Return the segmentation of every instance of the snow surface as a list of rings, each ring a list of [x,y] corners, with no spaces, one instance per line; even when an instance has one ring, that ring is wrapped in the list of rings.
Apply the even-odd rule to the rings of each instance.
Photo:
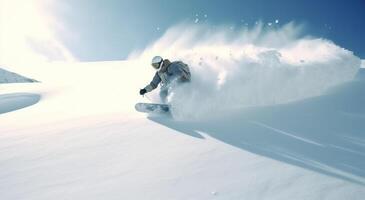
[[[144,78],[138,79],[133,76],[142,70],[143,63],[136,61],[122,62],[79,63],[71,64],[54,64],[50,66],[39,66],[37,70],[32,70],[32,75],[43,83],[21,84],[7,84],[2,87],[1,103],[9,96],[16,102],[30,94],[31,99],[38,94],[41,98],[39,102],[27,108],[0,114],[0,189],[1,199],[265,199],[363,199],[365,192],[365,137],[363,133],[365,129],[365,80],[356,80],[341,84],[324,95],[305,99],[286,104],[237,109],[222,119],[204,120],[197,122],[177,121],[168,117],[148,116],[134,111],[134,103],[140,101],[148,101],[138,96],[138,87],[145,84]],[[152,77],[145,75],[147,79]]]

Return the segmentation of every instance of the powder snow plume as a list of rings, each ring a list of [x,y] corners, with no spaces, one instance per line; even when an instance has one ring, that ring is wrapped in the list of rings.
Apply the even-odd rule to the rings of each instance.
[[[301,26],[294,23],[289,23],[280,27],[268,28],[261,23],[253,27],[234,31],[226,27],[218,26],[181,24],[171,28],[158,40],[143,51],[134,53],[129,57],[140,59],[147,65],[153,56],[158,55],[171,60],[182,60],[190,66],[192,74],[192,79],[191,83],[174,88],[167,99],[171,105],[174,118],[182,120],[196,120],[216,117],[233,109],[286,103],[323,94],[328,88],[352,80],[361,64],[361,59],[354,56],[352,52],[340,47],[326,39],[303,36]],[[152,96],[155,100],[158,95],[157,91]]]

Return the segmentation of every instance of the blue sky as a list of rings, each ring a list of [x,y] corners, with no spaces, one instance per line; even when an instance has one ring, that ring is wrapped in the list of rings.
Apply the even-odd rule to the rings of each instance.
[[[55,15],[71,33],[59,35],[62,41],[75,57],[82,61],[118,60],[126,58],[131,51],[138,49],[142,49],[159,37],[170,27],[180,22],[187,21],[192,23],[199,17],[199,23],[203,22],[215,25],[228,25],[238,27],[247,25],[251,26],[259,19],[265,23],[272,22],[278,19],[280,24],[294,21],[305,25],[305,34],[330,39],[340,46],[352,51],[361,58],[365,58],[365,0],[323,0],[319,1],[309,0],[277,0],[273,1],[255,0],[227,0],[223,1],[215,0],[187,0],[183,1],[165,0],[144,1],[140,0],[65,0],[56,4]]]

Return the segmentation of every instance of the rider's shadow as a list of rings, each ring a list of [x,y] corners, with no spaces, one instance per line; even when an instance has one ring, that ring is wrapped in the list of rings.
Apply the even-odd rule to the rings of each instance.
[[[172,129],[175,130],[180,133],[183,133],[190,136],[201,139],[204,139],[203,135],[202,135],[194,128],[198,126],[198,124],[197,123],[177,121],[173,120],[171,116],[168,117],[164,116],[165,117],[157,116],[149,116],[148,119],[164,126]]]
[[[246,151],[324,174],[363,185],[365,184],[365,137],[364,133],[365,127],[365,107],[362,103],[365,99],[365,92],[363,83],[355,83],[349,86],[352,90],[346,89],[341,93],[308,99],[295,103],[237,111],[226,117],[219,119],[196,122],[177,121],[170,117],[149,116],[149,119],[183,134],[199,139],[208,139],[213,138]],[[361,98],[352,98],[354,95]]]

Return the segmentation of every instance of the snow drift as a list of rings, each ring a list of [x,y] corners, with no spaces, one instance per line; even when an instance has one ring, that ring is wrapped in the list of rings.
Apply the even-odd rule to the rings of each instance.
[[[23,108],[30,106],[36,103],[40,100],[40,95],[36,94],[26,93],[14,93],[10,94],[0,94],[0,114],[1,114],[9,112]]]
[[[234,30],[224,27],[213,27],[206,25],[195,25],[181,24],[171,28],[158,40],[142,52],[135,52],[130,57],[139,59],[147,64],[154,55],[159,55],[172,60],[182,60],[191,66],[192,76],[192,83],[174,88],[168,99],[173,108],[172,113],[176,119],[202,119],[208,117],[217,117],[217,114],[212,114],[212,109],[217,113],[228,112],[232,109],[286,103],[323,94],[330,87],[353,79],[362,61],[351,52],[338,46],[329,40],[302,35],[302,26],[290,23],[280,27],[267,28],[261,23],[252,28],[243,28],[239,30]],[[152,95],[153,101],[157,100],[156,92]]]
[[[33,82],[37,82],[36,80],[25,77],[13,72],[8,71],[4,69],[0,68],[0,84],[3,83],[16,83]]]

